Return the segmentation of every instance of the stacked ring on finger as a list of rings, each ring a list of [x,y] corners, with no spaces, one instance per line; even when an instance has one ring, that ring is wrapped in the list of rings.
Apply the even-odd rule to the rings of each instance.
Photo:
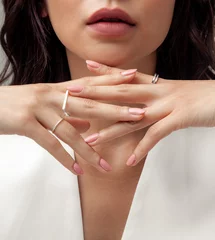
[[[157,83],[159,78],[159,74],[156,74],[156,72],[152,80],[152,83],[155,84]]]
[[[66,116],[71,116],[66,112],[65,108],[66,110],[66,105],[68,97],[69,91],[68,89],[65,94],[65,96],[62,108],[63,111]]]
[[[54,133],[54,132],[57,127],[64,119],[65,118],[61,118],[55,125],[52,129],[51,132]]]
[[[69,91],[67,90],[65,94],[65,96],[62,108],[63,111],[65,116],[71,116],[66,112],[65,108],[66,110],[66,102],[67,104],[68,95]],[[54,133],[54,132],[57,127],[64,119],[65,118],[61,118],[61,119],[57,121],[57,122],[52,129],[51,132]]]

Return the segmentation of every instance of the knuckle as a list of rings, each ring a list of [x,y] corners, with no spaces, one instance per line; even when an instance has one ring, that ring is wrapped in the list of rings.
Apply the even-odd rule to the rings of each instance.
[[[34,109],[39,105],[40,101],[38,97],[39,96],[33,95],[28,99],[28,100],[26,104],[27,109],[31,110]]]
[[[143,145],[140,144],[138,148],[138,152],[141,156],[141,159],[144,154],[146,150],[145,148],[145,151]]]
[[[85,82],[85,85],[87,81],[88,82],[90,83],[94,81],[92,80],[94,80],[92,76],[86,76],[88,77],[83,77],[82,80],[83,81]]]
[[[80,139],[80,135],[79,134],[72,126],[68,126],[66,131],[63,132],[65,133],[63,133],[66,140],[67,138],[68,142],[70,142],[71,145],[75,144],[77,141],[78,140]]]
[[[95,165],[99,164],[100,158],[98,154],[94,151],[93,151],[91,155],[92,159],[91,157],[92,161],[92,163]]]
[[[154,139],[160,136],[161,131],[159,127],[157,126],[153,126],[148,129],[148,134],[146,134],[150,137],[148,138],[153,138]]]
[[[139,127],[141,122],[142,121],[128,121],[125,123],[128,128],[131,129],[135,129]]]
[[[109,74],[113,74],[113,68],[109,67],[106,67],[105,72],[105,73],[109,75]]]
[[[32,127],[34,120],[30,114],[31,113],[26,112],[22,112],[21,114],[20,112],[16,118],[16,122],[20,125],[18,126],[21,126],[17,132],[20,136],[21,135],[25,136],[30,137],[31,133]]]
[[[32,108],[34,108],[40,105],[40,102],[42,102],[41,98],[42,98],[48,94],[49,92],[54,90],[54,89],[51,85],[47,84],[39,83],[40,84],[35,84],[33,88],[33,93],[31,97],[27,102],[27,106],[31,109]]]
[[[56,152],[62,149],[62,145],[60,143],[57,139],[58,138],[52,137],[54,138],[50,138],[48,142],[48,145],[49,149],[53,151],[54,150]]]
[[[96,102],[90,99],[82,99],[84,107],[84,108],[89,109],[94,109],[96,106],[97,105]]]
[[[126,115],[129,111],[129,107],[125,106],[116,106],[118,109],[118,111],[122,112],[120,113],[124,115],[126,112]]]
[[[126,115],[124,114],[128,112],[128,107],[124,106],[115,106],[115,110],[117,114],[120,118],[122,118]]]
[[[32,118],[32,117],[30,113],[31,112],[25,111],[24,111],[18,115],[18,119],[17,119],[19,123],[26,127],[30,122],[31,124]]]
[[[52,90],[52,86],[48,84],[40,83],[36,84],[34,84],[34,91],[35,95],[44,94]]]
[[[118,92],[123,93],[128,92],[128,88],[126,84],[120,84],[122,85],[117,85],[116,87],[118,91]]]
[[[190,116],[187,115],[187,116],[181,119],[181,121],[174,124],[174,129],[173,130],[175,131],[181,129],[185,129],[187,127],[187,123],[189,120]]]
[[[96,88],[97,87],[93,86],[88,87],[90,86],[85,86],[82,92],[84,96],[85,95],[88,95],[86,96],[91,95],[93,96],[96,92]]]
[[[175,86],[177,85],[173,83],[175,82],[164,82],[164,84],[160,84],[160,90],[163,94],[167,95],[168,94],[174,93],[175,94],[181,94],[181,91],[178,91],[178,86]],[[165,83],[165,88],[164,86]]]

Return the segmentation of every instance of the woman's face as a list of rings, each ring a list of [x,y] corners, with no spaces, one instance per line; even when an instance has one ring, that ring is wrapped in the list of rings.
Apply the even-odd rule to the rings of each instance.
[[[127,61],[134,62],[139,61],[149,55],[154,53],[164,40],[169,30],[173,15],[175,0],[107,0],[46,0],[46,12],[49,17],[54,30],[56,34],[69,53],[74,54],[84,60],[89,59],[93,60],[112,66],[116,65],[121,65]],[[112,9],[119,8],[129,14],[132,19],[136,22],[136,25],[128,30],[125,34],[118,36],[103,35],[97,32],[92,31],[86,23],[88,19],[93,13],[102,8],[107,8]]]

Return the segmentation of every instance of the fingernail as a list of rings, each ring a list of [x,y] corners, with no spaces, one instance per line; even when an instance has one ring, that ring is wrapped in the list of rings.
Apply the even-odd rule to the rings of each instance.
[[[129,70],[128,70],[121,72],[121,75],[126,76],[131,75],[135,73],[136,73],[137,69],[131,69]]]
[[[79,93],[84,89],[84,87],[80,85],[75,85],[67,87],[68,90],[72,92]]]
[[[144,113],[145,113],[145,109],[137,108],[129,108],[129,113],[136,115],[140,115]]]
[[[112,167],[103,159],[100,160],[100,165],[103,169],[107,171],[111,171],[112,169]]]
[[[83,171],[77,163],[74,163],[73,168],[77,174],[83,174],[84,172]]]
[[[86,60],[87,65],[89,65],[89,66],[94,68],[98,68],[102,65],[94,61],[88,60]]]
[[[91,135],[84,139],[85,142],[90,143],[91,143],[97,140],[99,136],[99,135],[100,134],[96,133],[92,135]]]
[[[126,163],[126,165],[131,166],[136,162],[136,158],[134,154],[133,155],[132,154]]]

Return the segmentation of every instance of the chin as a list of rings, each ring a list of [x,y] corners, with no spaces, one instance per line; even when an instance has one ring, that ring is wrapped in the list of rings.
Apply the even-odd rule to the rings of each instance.
[[[95,58],[89,58],[91,59],[102,64],[112,67],[116,67],[120,68],[120,66],[127,65],[128,65],[128,61],[126,60],[129,58],[125,59],[117,59],[116,56],[113,56],[111,57],[108,56],[104,58],[99,57],[101,58],[98,57],[98,58],[93,57]]]
[[[110,47],[108,48],[97,48],[96,51],[94,47],[94,49],[88,49],[88,51],[84,54],[86,59],[90,59],[99,63],[113,67],[124,65],[126,65],[131,62],[131,59],[133,59],[135,54],[133,54],[131,50],[127,48],[126,51],[124,48],[116,47],[112,48]]]

